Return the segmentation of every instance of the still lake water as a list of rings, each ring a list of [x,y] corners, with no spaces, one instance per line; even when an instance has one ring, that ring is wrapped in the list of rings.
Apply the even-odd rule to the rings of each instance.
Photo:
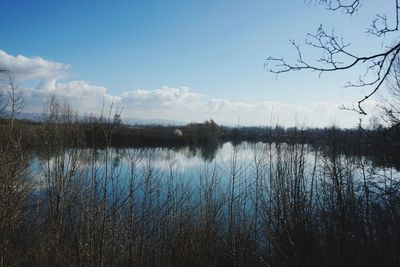
[[[294,144],[290,145],[285,143],[277,144],[243,142],[237,145],[227,142],[219,145],[197,148],[190,147],[170,148],[126,148],[122,149],[112,148],[107,150],[75,149],[68,150],[64,153],[51,156],[47,156],[39,153],[33,156],[31,164],[32,175],[38,189],[45,185],[46,173],[61,171],[64,176],[74,176],[74,179],[87,179],[96,175],[98,180],[107,176],[109,180],[109,185],[124,191],[129,186],[131,177],[143,180],[145,176],[155,177],[162,185],[170,177],[179,178],[179,181],[197,187],[202,177],[217,176],[221,186],[228,186],[231,179],[235,177],[240,183],[253,184],[255,177],[269,180],[271,175],[285,177],[290,179],[301,176],[308,183],[311,177],[324,178],[328,176],[333,163],[341,168],[341,175],[360,181],[366,174],[369,180],[380,181],[384,182],[387,177],[398,178],[399,174],[392,168],[386,168],[373,166],[372,162],[361,156],[340,155],[334,160],[321,151],[317,151],[310,145]]]
[[[332,155],[327,147],[316,151],[311,145],[287,144],[242,143],[238,145],[229,143],[204,148],[161,148],[89,149],[73,148],[61,151],[43,151],[32,154],[31,169],[36,188],[36,194],[32,194],[32,203],[40,203],[33,206],[35,222],[47,222],[46,218],[58,217],[60,213],[54,213],[51,208],[56,207],[67,216],[72,208],[71,225],[78,225],[77,229],[83,229],[82,244],[90,244],[92,238],[84,232],[88,229],[100,237],[104,228],[108,236],[115,235],[118,244],[125,244],[127,239],[142,251],[153,251],[165,247],[161,261],[170,257],[169,251],[174,251],[175,246],[205,248],[206,253],[199,255],[197,251],[193,255],[204,257],[209,248],[223,255],[246,248],[250,258],[265,259],[277,257],[277,264],[283,244],[291,244],[288,248],[283,247],[286,254],[292,257],[292,244],[299,248],[308,248],[308,236],[315,238],[316,248],[311,250],[311,255],[328,253],[324,244],[341,244],[350,237],[353,242],[343,251],[364,251],[372,242],[381,242],[371,248],[386,248],[388,239],[395,248],[396,235],[389,231],[381,238],[380,229],[396,229],[397,219],[391,220],[392,203],[387,201],[398,192],[400,176],[394,169],[376,166],[367,157],[342,154]],[[69,238],[73,232],[66,227],[65,235]],[[44,237],[52,231],[45,228]],[[370,237],[368,230],[373,225]],[[153,259],[155,254],[150,254],[149,258]],[[341,258],[333,252],[335,258]]]
[[[44,175],[49,169],[53,170],[62,166],[65,175],[69,171],[67,170],[72,168],[77,170],[77,172],[89,175],[93,170],[93,162],[95,162],[96,173],[102,175],[107,171],[112,176],[117,176],[123,179],[130,176],[134,167],[136,175],[143,175],[150,170],[155,174],[162,176],[167,175],[171,175],[190,178],[193,183],[205,169],[218,169],[219,174],[226,176],[231,167],[233,158],[242,165],[250,165],[256,155],[260,155],[266,149],[267,145],[262,143],[248,143],[244,142],[235,146],[229,142],[225,142],[227,143],[206,147],[195,148],[190,146],[175,148],[112,148],[108,150],[100,149],[95,152],[91,149],[72,149],[67,151],[62,155],[53,155],[49,157],[43,153],[35,153],[32,158],[30,168],[34,179],[40,183],[44,181]],[[106,161],[109,166],[105,166]]]

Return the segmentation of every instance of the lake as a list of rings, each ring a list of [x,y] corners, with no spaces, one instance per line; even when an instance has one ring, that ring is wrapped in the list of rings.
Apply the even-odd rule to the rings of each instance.
[[[66,176],[73,176],[77,179],[81,179],[95,176],[101,181],[106,175],[111,186],[117,186],[120,192],[126,191],[132,177],[140,180],[151,172],[151,177],[159,181],[161,185],[165,185],[167,178],[172,176],[194,187],[199,187],[201,178],[212,175],[218,177],[219,185],[228,186],[233,178],[250,187],[256,179],[266,180],[270,175],[279,175],[285,178],[301,179],[305,186],[309,186],[312,179],[325,179],[333,165],[341,170],[342,178],[347,175],[361,183],[367,174],[367,179],[376,182],[382,182],[382,177],[398,177],[398,172],[393,168],[386,168],[382,166],[377,166],[370,160],[363,156],[341,154],[333,155],[327,150],[316,150],[313,146],[306,144],[270,143],[259,143],[244,142],[233,145],[231,141],[211,146],[199,147],[155,148],[114,148],[94,150],[90,149],[67,149],[65,153],[48,155],[42,152],[33,155],[31,162],[32,178],[40,189],[45,183],[45,177],[60,171]]]
[[[364,263],[380,256],[376,255],[380,250],[368,249],[372,243],[374,247],[395,246],[399,240],[395,232],[398,226],[400,175],[395,169],[377,165],[365,156],[344,153],[334,147],[323,147],[318,149],[308,144],[286,143],[257,143],[243,142],[237,145],[227,142],[206,147],[150,148],[118,148],[98,149],[68,148],[34,152],[31,156],[30,175],[35,190],[30,202],[35,208],[30,211],[30,218],[40,218],[34,223],[45,229],[56,229],[53,239],[62,234],[65,247],[74,244],[83,259],[96,262],[98,250],[104,248],[119,255],[115,260],[123,265],[139,262],[143,265],[163,265],[165,260],[172,266],[175,258],[208,266],[219,263],[229,266],[236,262],[246,265],[264,266],[267,260],[272,266],[283,261],[293,262],[312,262],[316,265],[334,258],[341,260],[343,265],[353,265],[354,261]],[[354,257],[349,251],[358,251],[362,257]]]

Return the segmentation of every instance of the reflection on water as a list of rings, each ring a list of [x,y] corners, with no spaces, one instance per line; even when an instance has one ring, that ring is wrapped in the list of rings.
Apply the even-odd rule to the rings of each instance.
[[[43,180],[44,173],[62,161],[66,161],[63,167],[67,173],[72,166],[75,172],[90,174],[95,169],[97,173],[104,175],[106,168],[108,172],[112,171],[115,176],[117,172],[120,179],[129,176],[132,165],[136,169],[145,169],[151,168],[161,174],[171,172],[175,174],[184,175],[196,180],[206,166],[216,166],[224,180],[228,179],[233,167],[242,167],[245,171],[245,175],[250,178],[254,176],[254,165],[261,160],[263,165],[285,168],[292,165],[303,164],[301,168],[307,176],[315,175],[316,166],[321,167],[319,171],[326,172],[321,166],[329,166],[328,162],[337,161],[343,165],[352,166],[350,171],[357,173],[361,172],[360,166],[368,166],[372,168],[372,164],[365,157],[350,155],[339,155],[337,159],[332,159],[332,155],[314,149],[311,145],[303,144],[267,143],[259,143],[244,142],[237,144],[228,142],[221,144],[212,144],[200,147],[192,147],[188,146],[172,148],[115,148],[94,150],[90,149],[71,149],[61,156],[55,152],[52,157],[43,152],[37,152],[31,161],[31,169],[33,173],[34,180]],[[374,168],[374,173],[387,172],[387,168]],[[388,170],[397,173],[393,168]],[[301,158],[302,162],[295,162]],[[106,161],[109,166],[104,166]]]
[[[261,143],[255,144],[247,143],[243,143],[234,147],[229,141],[220,145],[200,147],[190,147],[190,146],[175,148],[139,148],[113,149],[111,153],[114,168],[120,167],[127,168],[133,161],[137,167],[144,167],[149,164],[157,170],[162,171],[172,170],[182,173],[192,172],[192,171],[205,165],[212,165],[217,164],[223,166],[228,165],[235,150],[240,151],[239,157],[241,161],[250,162],[253,154],[264,150],[266,145]],[[101,158],[99,154],[104,153],[104,151],[99,151],[96,157]],[[84,152],[90,154],[92,153],[90,149]]]
[[[70,206],[77,216],[70,216],[69,223],[91,231],[99,237],[104,229],[96,226],[106,222],[111,234],[121,231],[116,243],[123,244],[127,237],[142,250],[131,247],[133,258],[144,257],[142,251],[150,251],[156,247],[164,247],[165,253],[160,256],[161,261],[168,258],[176,243],[185,248],[191,246],[204,249],[204,255],[213,255],[208,251],[213,245],[216,255],[229,255],[224,266],[232,266],[231,258],[242,256],[245,260],[267,258],[271,259],[271,266],[279,266],[282,261],[280,252],[284,251],[285,259],[293,259],[297,255],[306,258],[333,253],[326,259],[343,258],[342,251],[353,251],[364,241],[366,247],[375,242],[374,248],[383,248],[388,239],[394,248],[399,241],[391,232],[381,233],[379,229],[386,229],[394,207],[400,203],[399,175],[393,168],[375,167],[366,157],[335,153],[331,150],[316,150],[308,144],[264,143],[247,143],[233,144],[228,142],[223,144],[209,147],[98,149],[99,150],[72,148],[60,152],[35,154],[31,163],[37,194],[32,194],[36,203],[45,203],[33,217],[53,216],[56,220],[59,213],[70,211]],[[352,266],[353,255],[345,255],[347,262],[341,266]],[[60,212],[54,213],[48,208],[47,203],[60,208]],[[390,223],[393,230],[399,224],[396,216]],[[203,266],[213,266],[215,262],[212,256]],[[328,243],[330,247],[344,246],[341,250],[327,249]],[[245,248],[249,251],[239,256],[236,252]],[[84,232],[82,244],[92,242],[84,239],[89,236]],[[316,249],[303,251],[312,243]],[[197,249],[188,258],[199,254]],[[342,239],[355,242],[343,244]],[[310,264],[315,267],[327,264]],[[249,266],[264,266],[257,263]],[[133,264],[120,264],[127,267]],[[154,255],[145,255],[152,259]],[[296,264],[284,264],[291,267]]]

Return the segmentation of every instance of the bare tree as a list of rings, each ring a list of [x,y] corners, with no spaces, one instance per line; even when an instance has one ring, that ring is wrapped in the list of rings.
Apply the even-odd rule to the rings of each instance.
[[[397,56],[393,65],[390,75],[387,80],[388,96],[382,98],[382,102],[381,107],[383,111],[382,115],[383,119],[388,125],[393,126],[400,126],[400,58]]]
[[[14,125],[15,118],[17,114],[17,113],[21,112],[24,106],[24,100],[22,94],[22,93],[16,84],[14,79],[11,75],[8,78],[9,81],[8,92],[10,115],[11,120],[10,123],[11,127],[10,128],[10,132],[12,132]]]
[[[14,131],[14,128],[20,127],[14,125],[14,120],[16,112],[21,111],[23,102],[21,97],[12,77],[8,71],[0,68],[0,74],[5,77],[0,86],[0,117],[5,118],[11,118],[3,121],[0,126],[0,234],[0,266],[16,266],[21,264],[25,259],[26,254],[23,250],[21,245],[19,248],[16,244],[25,233],[26,225],[26,217],[29,211],[29,206],[27,200],[31,192],[30,182],[27,178],[29,174],[27,166],[28,162],[23,150],[24,150],[21,131]]]
[[[0,117],[4,117],[6,109],[8,103],[6,102],[8,102],[5,96],[4,91],[5,91],[3,87],[0,87]]]
[[[8,104],[8,103],[5,92],[6,91],[6,87],[2,85],[0,87],[0,116],[4,116],[5,114],[6,108]],[[8,71],[0,68],[0,74],[4,74],[8,73]]]
[[[22,93],[19,87],[18,87],[12,74],[10,74],[8,70],[0,69],[0,74],[4,74],[2,78],[2,85],[0,89],[0,115],[8,115],[10,122],[10,133],[12,133],[14,126],[15,118],[17,113],[21,112],[24,107],[24,101]]]
[[[368,88],[368,93],[359,100],[356,107],[349,108],[343,106],[342,108],[355,111],[363,115],[367,114],[363,106],[364,102],[377,92],[382,86],[387,79],[394,66],[394,62],[400,51],[400,41],[396,38],[390,46],[386,46],[375,52],[370,54],[358,54],[349,49],[350,43],[345,41],[335,34],[334,30],[330,31],[326,31],[321,25],[315,34],[308,33],[306,37],[305,44],[321,53],[320,59],[315,62],[310,61],[304,58],[300,48],[300,44],[293,40],[290,41],[297,52],[297,59],[294,63],[290,62],[283,58],[272,57],[268,57],[265,62],[265,66],[268,71],[278,75],[286,72],[307,70],[316,71],[321,73],[328,72],[333,72],[354,69],[359,66],[364,66],[371,77],[367,79],[361,75],[357,82],[348,84],[348,86]],[[378,37],[383,41],[386,36],[390,33],[395,33],[399,31],[399,15],[400,5],[399,0],[393,0],[394,14],[389,18],[384,14],[377,14],[367,32],[371,35]],[[340,11],[345,14],[352,16],[362,7],[360,0],[315,0],[315,2],[324,5],[331,11]],[[314,2],[314,0],[310,0],[309,2]]]

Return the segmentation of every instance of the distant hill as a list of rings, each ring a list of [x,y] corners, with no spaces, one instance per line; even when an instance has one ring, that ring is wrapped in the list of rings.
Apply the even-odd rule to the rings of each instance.
[[[133,125],[154,125],[173,126],[171,125],[178,126],[183,126],[189,124],[186,122],[172,120],[156,119],[149,119],[129,118],[122,118],[122,120],[124,124]]]
[[[30,121],[39,122],[41,121],[43,116],[42,113],[33,113],[21,112],[16,114],[16,118],[22,120],[26,120]]]

